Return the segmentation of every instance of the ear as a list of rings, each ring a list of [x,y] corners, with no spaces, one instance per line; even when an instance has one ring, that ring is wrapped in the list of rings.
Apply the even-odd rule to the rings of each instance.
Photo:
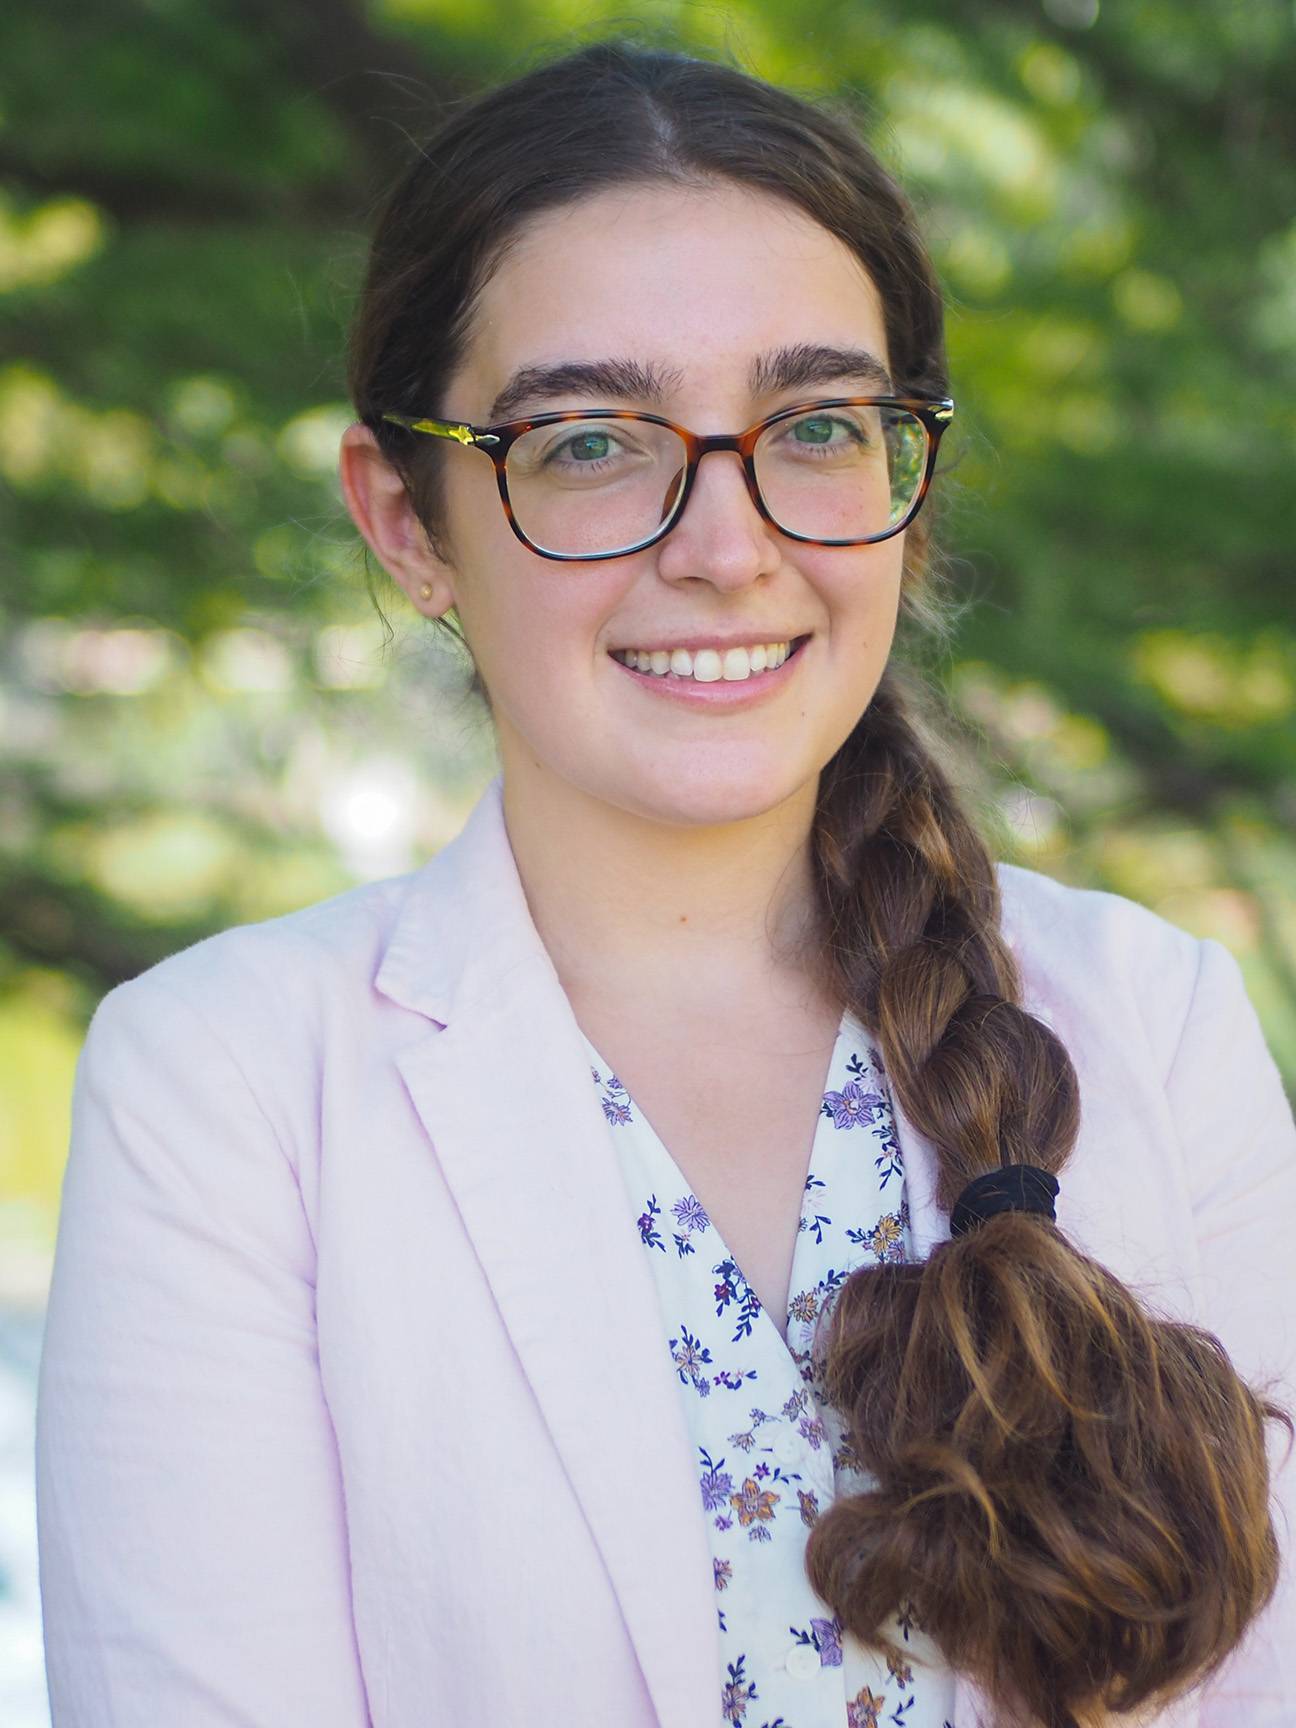
[[[343,431],[339,459],[339,477],[346,504],[356,526],[385,569],[404,590],[417,610],[430,617],[439,617],[455,604],[454,569],[431,548],[426,532],[416,515],[400,475],[382,452],[371,429],[357,421]]]

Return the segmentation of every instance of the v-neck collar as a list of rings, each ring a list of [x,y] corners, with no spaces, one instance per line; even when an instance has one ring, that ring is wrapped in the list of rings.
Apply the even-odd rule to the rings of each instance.
[[[849,1007],[841,1017],[821,1083],[815,1126],[806,1170],[803,1174],[798,1228],[784,1302],[785,1328],[790,1332],[796,1318],[793,1309],[795,1294],[818,1283],[817,1278],[804,1276],[811,1269],[805,1264],[812,1250],[804,1223],[807,1197],[820,1174],[828,1136],[835,1128],[823,1104],[835,1089],[832,1083],[837,1073],[843,1038],[854,1037],[867,1046],[873,1040]],[[756,1306],[752,1324],[768,1327],[798,1382],[804,1377],[801,1362],[787,1337],[777,1328],[715,1220],[706,1214],[721,1259],[732,1265]],[[633,1094],[622,1087],[633,1108],[635,1123],[655,1148],[659,1157],[678,1183],[681,1194],[693,1195],[692,1185]],[[600,1073],[619,1082],[619,1076],[581,1027],[580,1035]]]

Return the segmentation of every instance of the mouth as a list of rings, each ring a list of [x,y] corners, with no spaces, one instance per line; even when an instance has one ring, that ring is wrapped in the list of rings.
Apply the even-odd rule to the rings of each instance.
[[[610,657],[640,679],[653,684],[702,686],[719,684],[747,684],[772,678],[801,652],[811,632],[784,641],[723,650],[711,648],[644,651],[629,649],[609,650]]]
[[[631,680],[646,701],[665,702],[684,709],[709,710],[730,714],[777,702],[801,678],[800,669],[812,633],[789,639],[784,658],[762,670],[753,670],[746,652],[729,650],[728,671],[716,649],[700,649],[702,677],[696,676],[696,670],[680,673],[669,667],[661,671],[628,664],[621,652],[608,653],[619,674]],[[665,651],[659,651],[658,666],[665,657]]]

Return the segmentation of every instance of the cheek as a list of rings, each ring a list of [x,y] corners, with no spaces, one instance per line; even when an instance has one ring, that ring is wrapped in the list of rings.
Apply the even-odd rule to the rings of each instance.
[[[889,640],[898,613],[903,561],[903,535],[872,547],[836,551],[824,548],[813,560],[803,560],[803,570],[823,601],[831,634],[841,641],[857,645]]]
[[[603,653],[604,622],[615,613],[627,580],[611,565],[566,564],[538,557],[516,539],[501,516],[499,525],[477,523],[467,531],[471,538],[455,584],[462,597],[459,609],[469,647],[492,686],[514,690],[519,705],[529,707],[552,702],[555,687],[573,698],[595,659]]]

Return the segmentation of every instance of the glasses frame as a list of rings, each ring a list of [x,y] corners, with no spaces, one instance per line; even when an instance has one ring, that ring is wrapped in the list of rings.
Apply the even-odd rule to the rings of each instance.
[[[669,419],[649,412],[614,408],[587,408],[563,410],[482,426],[451,420],[383,412],[379,418],[414,432],[447,439],[481,451],[493,461],[502,508],[514,535],[536,555],[556,561],[600,561],[629,555],[659,542],[679,521],[690,497],[701,458],[712,451],[734,452],[740,456],[749,494],[760,516],[780,533],[797,542],[830,547],[857,546],[878,543],[903,531],[918,514],[933,478],[941,438],[953,418],[955,404],[951,398],[869,395],[851,395],[812,400],[785,407],[738,434],[700,435]],[[508,494],[506,464],[509,449],[524,434],[536,428],[594,418],[639,421],[664,427],[675,433],[686,445],[686,478],[671,514],[649,535],[635,543],[606,553],[561,553],[540,546],[529,539],[516,520]],[[755,473],[755,451],[758,440],[771,425],[811,410],[847,406],[890,407],[906,411],[919,420],[926,434],[926,453],[922,478],[914,498],[902,519],[881,533],[860,539],[823,539],[787,530],[775,519],[762,497]]]

